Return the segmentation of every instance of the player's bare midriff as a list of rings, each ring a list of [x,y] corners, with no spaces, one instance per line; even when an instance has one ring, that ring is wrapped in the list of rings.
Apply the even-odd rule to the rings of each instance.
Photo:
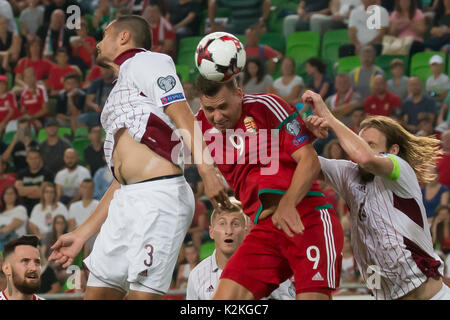
[[[259,217],[259,220],[262,220],[270,216],[275,212],[278,205],[282,197],[282,195],[276,194],[264,194],[260,197],[263,208]]]
[[[145,145],[133,139],[126,128],[121,128],[115,135],[115,145],[113,153],[114,169],[114,174],[119,183],[124,184],[132,184],[154,178],[171,175],[182,174],[182,170],[177,166],[171,162],[155,153]]]
[[[417,288],[411,291],[407,294],[399,299],[400,300],[428,300],[430,299],[438,293],[441,289],[443,284],[442,279],[443,278],[437,279],[429,278]]]

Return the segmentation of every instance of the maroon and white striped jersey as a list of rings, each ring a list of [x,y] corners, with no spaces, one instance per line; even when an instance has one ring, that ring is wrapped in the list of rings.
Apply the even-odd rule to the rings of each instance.
[[[120,128],[127,128],[130,135],[137,141],[146,145],[157,154],[182,167],[182,143],[180,137],[174,132],[176,129],[175,125],[165,113],[164,108],[172,103],[185,100],[183,89],[179,79],[172,59],[167,55],[148,51],[144,49],[131,49],[120,54],[114,61],[120,68],[117,80],[105,103],[101,116],[101,122],[106,134],[104,148],[106,160],[109,167],[113,168],[112,154],[114,146],[114,135]]]
[[[5,292],[4,291],[0,291],[0,300],[9,300],[6,296]],[[35,294],[33,294],[33,299],[31,300],[45,300],[45,299]]]
[[[319,157],[322,171],[326,181],[343,197],[350,210],[351,246],[359,269],[364,280],[376,299],[398,299],[418,287],[430,277],[436,278],[443,275],[444,264],[438,255],[434,252],[430,229],[422,199],[422,194],[413,168],[404,160],[396,156],[388,155],[399,166],[399,174],[392,180],[377,175],[371,182],[363,182],[357,164],[347,160],[332,160]]]

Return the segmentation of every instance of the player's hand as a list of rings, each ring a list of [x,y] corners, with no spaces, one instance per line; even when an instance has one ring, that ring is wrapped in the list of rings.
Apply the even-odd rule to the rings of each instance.
[[[231,208],[232,206],[231,202],[228,197],[227,190],[221,178],[217,174],[215,169],[203,175],[202,178],[203,180],[205,193],[211,202],[215,210],[219,210],[222,208]]]
[[[63,269],[69,267],[75,258],[81,250],[85,242],[75,231],[62,235],[51,248],[52,252],[48,259],[50,261],[54,261],[58,264],[62,264]]]
[[[333,116],[333,115],[325,103],[320,95],[310,90],[307,90],[302,96],[302,100],[304,101],[305,105],[311,105],[314,115],[318,116],[325,119],[330,119],[335,116]]]
[[[305,121],[306,126],[311,133],[317,138],[320,139],[324,139],[328,138],[328,131],[329,127],[327,121],[323,118],[314,115],[310,115]]]
[[[289,203],[282,198],[275,212],[271,217],[275,227],[284,231],[289,237],[293,237],[294,235],[292,231],[297,234],[303,234],[304,228],[303,224],[301,220],[298,212],[295,205]]]

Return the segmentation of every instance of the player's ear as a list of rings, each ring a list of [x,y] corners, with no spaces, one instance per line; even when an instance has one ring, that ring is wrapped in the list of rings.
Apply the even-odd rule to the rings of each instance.
[[[10,276],[12,274],[11,270],[11,266],[10,262],[4,262],[2,265],[2,271],[6,276]]]
[[[130,31],[126,30],[124,30],[120,32],[118,36],[119,36],[120,44],[123,45],[127,43],[131,40],[131,35]]]
[[[209,234],[211,239],[214,240],[213,231],[213,230],[212,226],[209,226]]]
[[[388,151],[389,154],[398,155],[399,151],[399,145],[397,144],[393,144],[395,145],[392,145]]]

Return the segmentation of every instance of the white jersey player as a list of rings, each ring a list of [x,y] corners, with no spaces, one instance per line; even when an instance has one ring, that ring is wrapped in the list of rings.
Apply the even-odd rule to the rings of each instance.
[[[240,202],[236,200],[232,200],[234,207],[220,212],[214,211],[211,217],[210,236],[215,242],[216,248],[212,255],[201,261],[190,273],[188,279],[186,298],[188,300],[210,300],[213,296],[223,270],[228,260],[238,248],[251,227],[251,220],[244,215],[241,208]],[[296,288],[290,279],[285,281],[265,299],[284,300],[295,300],[296,294]]]
[[[333,130],[343,148],[354,162],[343,160],[331,160],[320,157],[322,179],[328,183],[343,197],[350,209],[351,243],[358,267],[367,285],[376,299],[450,299],[450,290],[442,281],[444,264],[434,250],[418,181],[425,182],[433,178],[429,174],[428,168],[434,165],[439,141],[431,138],[416,137],[406,131],[394,120],[381,116],[369,118],[363,121],[359,137],[334,117],[317,94],[307,91],[303,97],[304,101],[312,100],[314,116],[309,117],[305,123],[319,138],[327,127]]]
[[[121,299],[129,292],[128,299],[160,299],[168,290],[180,247],[193,217],[194,201],[192,192],[183,175],[183,142],[192,153],[205,185],[205,191],[214,207],[230,205],[224,186],[216,175],[213,162],[208,152],[203,152],[206,146],[187,103],[172,60],[169,56],[148,51],[151,46],[151,33],[147,21],[139,16],[128,15],[117,18],[106,27],[103,40],[97,45],[99,61],[104,61],[118,72],[118,78],[106,102],[101,115],[101,121],[106,133],[104,148],[107,163],[115,178],[112,184],[88,219],[74,231],[59,238],[52,248],[54,250],[49,258],[66,267],[73,261],[85,242],[100,230],[91,253],[84,262],[90,272],[85,299]],[[179,135],[175,129],[181,129]]]

